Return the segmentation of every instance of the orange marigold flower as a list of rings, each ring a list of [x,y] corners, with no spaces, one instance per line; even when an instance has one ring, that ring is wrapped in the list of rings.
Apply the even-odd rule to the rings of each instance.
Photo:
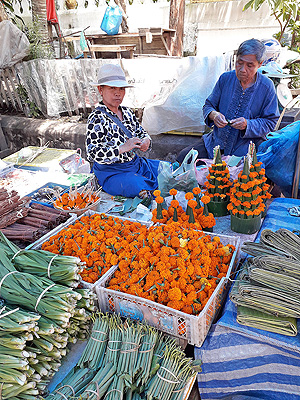
[[[208,196],[202,196],[201,200],[203,204],[208,204],[210,201],[210,197]]]
[[[161,192],[160,190],[155,190],[153,193],[154,196],[156,197],[160,196]]]
[[[201,193],[201,189],[198,187],[194,187],[196,188],[192,188],[194,189],[192,190],[194,194],[200,194]]]
[[[188,202],[188,206],[193,209],[197,206],[197,201],[195,200],[189,200]]]
[[[185,194],[185,199],[188,200],[192,200],[194,197],[193,193],[189,192]]]
[[[170,289],[168,293],[168,296],[171,301],[177,301],[181,300],[182,294],[181,290],[179,288],[175,287],[171,289]]]
[[[175,196],[177,194],[177,190],[173,188],[173,190],[172,188],[169,192],[170,195]]]
[[[155,199],[156,203],[158,204],[162,204],[164,200],[163,197],[159,196],[158,195]]]
[[[170,207],[177,208],[179,207],[179,201],[175,200],[172,200],[170,204],[172,206]]]

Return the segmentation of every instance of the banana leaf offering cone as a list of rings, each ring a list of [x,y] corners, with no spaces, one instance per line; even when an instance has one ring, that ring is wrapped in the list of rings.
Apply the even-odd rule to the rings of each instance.
[[[250,161],[250,172],[252,175],[257,181],[258,186],[261,190],[260,196],[262,199],[265,206],[261,216],[263,219],[266,215],[266,212],[267,208],[266,204],[267,200],[271,198],[271,194],[269,193],[270,185],[266,183],[267,179],[265,175],[265,170],[262,166],[262,162],[258,162],[257,157],[255,144],[252,142],[250,142],[248,152]]]
[[[244,164],[243,171],[238,174],[238,179],[234,181],[234,185],[230,193],[230,202],[227,208],[230,212],[231,216],[231,229],[234,231],[239,233],[250,234],[254,233],[260,229],[261,221],[261,215],[265,208],[264,202],[261,196],[263,190],[259,187],[260,182],[256,177],[258,172],[252,173],[250,170],[250,165],[252,161],[249,154],[244,159]]]
[[[209,174],[205,183],[206,190],[205,194],[210,197],[211,200],[208,206],[209,211],[215,216],[218,217],[223,216],[228,214],[227,206],[229,202],[229,194],[232,183],[230,180],[230,176],[228,167],[225,161],[222,161],[220,149],[220,146],[216,146],[214,149],[214,159],[213,163],[209,169]]]

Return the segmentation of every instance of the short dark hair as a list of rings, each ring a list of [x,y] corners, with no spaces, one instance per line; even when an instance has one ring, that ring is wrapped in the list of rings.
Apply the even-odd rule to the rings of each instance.
[[[265,46],[260,40],[252,38],[252,39],[247,40],[240,44],[239,48],[238,48],[236,56],[244,55],[253,54],[255,55],[256,59],[259,63],[263,61],[264,60]]]

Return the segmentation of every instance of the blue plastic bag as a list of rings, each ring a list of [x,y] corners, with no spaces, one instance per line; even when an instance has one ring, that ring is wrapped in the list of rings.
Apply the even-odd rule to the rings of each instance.
[[[110,6],[107,6],[100,28],[109,35],[114,35],[118,34],[119,28],[121,24],[122,20],[122,12],[119,6],[115,5],[114,7]]]
[[[300,126],[300,121],[296,121],[280,130],[267,135],[267,140],[259,145],[257,155],[258,161],[262,161],[265,166],[266,176],[279,186],[284,196],[291,197],[298,145]]]

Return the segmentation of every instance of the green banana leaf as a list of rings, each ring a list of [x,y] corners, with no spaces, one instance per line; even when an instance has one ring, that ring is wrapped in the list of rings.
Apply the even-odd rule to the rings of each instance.
[[[248,307],[238,306],[237,309],[237,321],[239,324],[276,333],[291,336],[297,336],[297,323],[295,318],[287,317],[279,317],[273,316],[264,312],[252,309]]]

